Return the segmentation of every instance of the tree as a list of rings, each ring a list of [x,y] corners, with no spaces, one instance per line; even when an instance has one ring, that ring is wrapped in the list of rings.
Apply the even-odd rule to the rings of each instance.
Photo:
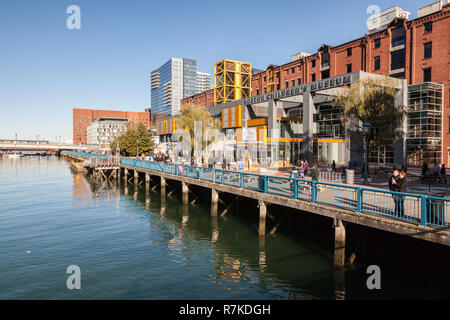
[[[209,112],[205,108],[193,105],[194,104],[186,104],[181,107],[180,112],[180,117],[176,119],[175,127],[178,129],[185,129],[189,132],[191,139],[191,148],[193,151],[194,145],[194,134],[195,122],[201,122],[202,130],[202,137],[205,137],[206,130],[211,129],[220,129],[221,125],[219,119],[213,119]],[[214,141],[202,141],[202,148]]]
[[[405,113],[404,106],[395,106],[396,84],[395,80],[384,77],[381,78],[360,80],[347,89],[334,100],[334,106],[342,109],[341,118],[341,122],[347,136],[353,138],[362,152],[364,149],[364,136],[363,123],[370,123],[371,127],[371,131],[370,138],[372,147],[377,148],[380,146],[386,145],[403,137],[403,131],[398,129],[401,127]]]
[[[151,138],[151,134],[145,127],[142,123],[137,124],[129,123],[125,132],[124,130],[120,135],[116,136],[110,145],[111,152],[114,154],[118,144],[120,148],[120,154],[126,156],[136,156],[139,150],[139,155],[143,153],[147,155],[153,152],[154,147],[154,143]]]

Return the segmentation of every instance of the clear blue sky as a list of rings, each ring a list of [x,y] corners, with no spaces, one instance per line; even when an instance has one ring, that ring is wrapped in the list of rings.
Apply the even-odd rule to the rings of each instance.
[[[0,8],[0,138],[13,138],[16,132],[20,138],[35,138],[38,133],[41,138],[53,139],[60,134],[64,140],[72,140],[72,107],[140,111],[150,106],[150,71],[158,67],[172,57],[188,57],[198,60],[198,71],[213,73],[214,62],[227,58],[250,62],[256,68],[264,69],[270,64],[280,64],[288,62],[291,54],[301,51],[314,53],[324,43],[335,45],[346,42],[364,35],[366,31],[367,9],[369,5],[378,5],[382,10],[397,5],[412,13],[412,18],[417,17],[417,9],[434,1],[431,0],[392,0],[312,1],[302,0],[290,1],[242,0],[238,1],[130,0],[42,0],[38,1],[22,0],[1,0]],[[74,4],[81,8],[81,30],[66,29],[67,7]]]

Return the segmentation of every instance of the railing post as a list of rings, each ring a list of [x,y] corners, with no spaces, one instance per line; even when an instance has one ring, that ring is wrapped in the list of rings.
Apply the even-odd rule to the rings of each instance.
[[[175,164],[175,174],[178,175],[178,168],[179,168],[177,164]]]
[[[221,184],[224,184],[224,176],[225,178],[224,170],[221,170]]]
[[[317,183],[316,181],[312,181],[311,184],[311,201],[312,203],[316,203],[317,199],[317,194],[316,183]]]
[[[217,169],[213,168],[213,183],[216,183],[216,170]]]
[[[240,175],[240,188],[242,188],[243,190],[244,186],[244,173],[241,172]]]
[[[268,176],[264,176],[264,193],[268,193]]]
[[[421,205],[420,208],[421,208],[420,212],[421,216],[421,224],[422,226],[426,226],[427,224],[427,213],[428,215],[427,208],[427,198],[429,198],[425,195],[421,195],[420,197],[420,201]]]
[[[186,166],[186,177],[189,177],[189,166]]]
[[[202,180],[203,174],[203,167],[197,167],[199,168],[198,175],[198,179],[201,180]]]
[[[294,184],[293,193],[293,197],[294,199],[298,199],[298,183],[297,179],[293,178],[295,179],[292,179]]]
[[[362,212],[362,189],[363,188],[359,187],[357,189],[357,212],[360,213]]]

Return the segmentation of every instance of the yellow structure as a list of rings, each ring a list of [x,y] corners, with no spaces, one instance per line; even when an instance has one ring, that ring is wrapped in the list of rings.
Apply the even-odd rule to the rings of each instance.
[[[251,96],[251,64],[243,62],[225,59],[215,64],[215,69],[214,104],[217,105],[236,100],[247,98]]]

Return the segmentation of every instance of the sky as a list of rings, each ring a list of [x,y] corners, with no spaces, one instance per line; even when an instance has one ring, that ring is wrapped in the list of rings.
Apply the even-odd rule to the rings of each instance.
[[[197,59],[198,71],[213,74],[214,63],[225,58],[250,62],[254,68],[264,69],[271,64],[289,63],[291,55],[300,51],[315,53],[322,44],[337,45],[363,36],[367,31],[366,21],[373,12],[367,13],[368,6],[375,5],[383,10],[397,5],[412,13],[411,18],[417,17],[417,9],[434,1],[431,0],[344,0],[338,1],[280,0],[276,1],[258,0],[222,1],[143,0],[0,0],[0,139],[11,139],[17,134],[19,139],[52,139],[61,136],[63,142],[72,140],[72,108],[84,108],[133,111],[142,111],[151,106],[150,89],[150,73],[172,57]],[[81,29],[68,30],[65,22],[71,15],[65,11],[71,5],[78,5],[81,13]]]

